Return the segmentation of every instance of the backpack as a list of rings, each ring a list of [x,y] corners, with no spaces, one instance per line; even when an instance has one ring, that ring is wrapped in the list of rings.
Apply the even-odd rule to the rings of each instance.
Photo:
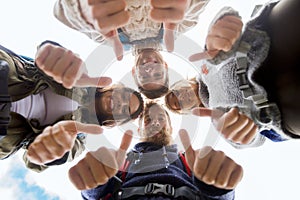
[[[107,200],[111,198],[118,199],[126,199],[130,198],[130,197],[138,194],[143,195],[156,194],[159,192],[172,197],[176,198],[175,194],[175,190],[173,186],[168,184],[149,183],[144,187],[125,188],[123,188],[122,187],[122,184],[125,180],[127,173],[127,171],[132,161],[132,160],[127,157],[120,169],[121,173],[120,178],[116,176],[113,177],[117,182],[114,189],[113,188],[113,193],[110,193],[106,195],[103,199],[103,200]],[[200,200],[200,197],[196,196],[197,195],[195,191],[186,186],[182,186],[182,187],[176,189],[176,193],[180,196],[186,196],[186,198],[191,199],[192,195],[193,199],[198,199]],[[185,157],[183,153],[179,152],[178,156],[184,167],[185,171],[188,175],[188,176],[192,177],[192,173],[190,168],[189,167]],[[122,188],[122,196],[118,191]],[[125,192],[126,194],[123,193]]]

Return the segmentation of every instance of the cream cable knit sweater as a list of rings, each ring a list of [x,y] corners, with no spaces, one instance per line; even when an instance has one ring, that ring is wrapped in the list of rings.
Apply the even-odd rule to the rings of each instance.
[[[157,36],[161,27],[161,23],[155,22],[149,19],[148,15],[151,7],[150,0],[126,0],[127,4],[127,8],[131,13],[131,17],[130,21],[126,26],[122,27],[123,32],[129,37],[130,41],[141,40],[146,38],[153,37]],[[97,31],[94,27],[85,20],[82,16],[79,0],[58,0],[54,7],[54,14],[57,19],[66,25],[85,34],[89,37],[97,42],[103,43],[105,39],[102,34]],[[181,33],[186,32],[190,28],[196,25],[198,20],[199,15],[203,10],[208,1],[209,0],[192,0],[186,12],[184,20],[176,27],[176,32]]]

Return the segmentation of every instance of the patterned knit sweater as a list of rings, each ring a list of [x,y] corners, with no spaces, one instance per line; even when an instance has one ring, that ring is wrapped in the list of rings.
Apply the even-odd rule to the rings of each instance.
[[[253,74],[261,65],[266,58],[268,54],[270,44],[270,40],[267,34],[264,32],[255,28],[255,24],[261,15],[259,15],[247,23],[246,27],[241,37],[234,46],[230,52],[222,52],[215,58],[211,60],[206,60],[201,63],[201,67],[206,69],[196,78],[200,84],[199,91],[199,95],[203,103],[206,107],[227,109],[235,106],[239,107],[242,112],[257,122],[256,116],[253,113],[255,112],[249,103],[248,99],[244,97],[239,82],[239,76],[237,76],[238,65],[237,59],[240,55],[238,50],[249,48],[249,49],[245,55],[247,59],[247,70],[245,73],[250,87],[254,95],[258,94],[267,99],[267,94],[265,90],[253,80]],[[266,131],[270,131],[283,140],[287,139],[281,128],[280,112],[275,109],[268,115],[271,115],[273,120],[272,124],[267,124],[255,123],[258,125],[260,133],[264,133]],[[234,146],[238,148],[253,147],[262,145],[265,140],[265,136],[261,134],[257,134],[256,138],[251,143],[247,145],[236,144],[230,141],[229,142]],[[212,24],[214,24],[217,20],[226,15],[234,15],[238,16],[238,13],[229,7],[224,7],[219,13]]]
[[[123,27],[121,27],[119,31],[122,31],[129,39],[129,41],[141,41],[147,38],[152,38],[158,36],[161,28],[163,24],[152,21],[149,17],[148,18],[151,7],[149,0],[126,0],[127,5],[127,9],[130,13],[131,18],[128,24]],[[95,41],[101,43],[105,41],[104,36],[98,31],[89,23],[83,18],[82,12],[80,4],[80,0],[58,0],[54,7],[54,14],[57,19],[69,27],[79,31],[85,34],[90,38]],[[193,27],[197,24],[199,14],[203,11],[205,6],[208,2],[208,0],[191,0],[189,5],[187,9],[183,20],[177,26],[175,32],[180,34],[185,32],[189,29]],[[156,44],[151,44],[154,48],[159,46]],[[157,43],[161,43],[158,40]]]

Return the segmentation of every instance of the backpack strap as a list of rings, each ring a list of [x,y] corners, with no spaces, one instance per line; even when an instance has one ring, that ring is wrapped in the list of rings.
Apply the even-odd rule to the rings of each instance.
[[[132,161],[133,161],[131,152],[129,152],[125,161],[121,167],[120,169],[121,173],[120,180],[118,177],[114,176],[120,184],[113,189],[113,193],[109,193],[102,199],[106,200],[116,197],[113,195],[117,195],[117,199],[125,199],[135,195],[145,195],[145,191],[147,195],[155,194],[155,191],[161,192],[161,189],[163,189],[164,193],[171,196],[175,197],[176,195],[176,198],[184,196],[189,198],[194,197],[191,199],[199,199],[198,195],[193,191],[189,188],[185,186],[176,189],[175,190],[173,186],[168,184],[164,185],[156,183],[151,183],[144,187],[143,187],[121,188],[122,184],[125,180],[127,173],[127,171]],[[188,165],[188,164],[184,155],[184,153],[180,152],[179,151],[178,155],[183,165],[188,176],[192,177],[192,172]],[[159,185],[158,190],[154,190],[150,192],[148,191],[153,185],[158,187]],[[166,186],[170,186],[171,187],[166,187]]]
[[[242,41],[236,53],[236,59],[237,67],[236,74],[238,78],[239,82],[239,88],[241,91],[245,102],[244,104],[251,108],[251,117],[255,123],[261,126],[260,131],[265,133],[265,136],[272,140],[274,137],[276,142],[280,141],[284,141],[289,139],[285,134],[281,133],[280,129],[282,129],[280,122],[281,118],[280,110],[276,104],[269,101],[266,95],[262,94],[258,94],[252,89],[250,81],[249,81],[247,73],[248,69],[248,59],[247,55],[251,47],[248,43]],[[279,129],[276,127],[280,127]]]
[[[115,185],[112,193],[108,193],[103,199],[104,200],[114,199],[114,194],[117,193],[120,188],[121,190],[122,185],[125,180],[127,174],[127,170],[130,164],[130,161],[128,157],[127,157],[125,161],[121,167],[120,169],[121,173],[120,180],[118,177],[114,176],[113,178],[115,178],[118,183],[118,184]]]
[[[126,177],[128,166],[129,168],[130,163],[129,159],[126,159],[122,166],[120,170],[121,172],[121,179],[124,183]]]
[[[154,197],[152,198],[157,197],[162,195],[173,199],[180,199],[199,200],[203,199],[198,192],[195,191],[186,186],[178,187],[180,188],[175,188],[170,184],[149,183],[145,186],[131,187],[123,188],[119,191],[117,195],[117,199],[131,199],[134,197],[140,196],[146,197],[144,196]]]
[[[181,152],[179,152],[179,157],[181,160],[181,161],[185,168],[187,173],[190,177],[192,177],[192,173],[190,167],[189,167],[184,154]]]

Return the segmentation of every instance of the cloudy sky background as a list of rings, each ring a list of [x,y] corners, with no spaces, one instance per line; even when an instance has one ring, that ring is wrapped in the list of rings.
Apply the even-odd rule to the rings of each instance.
[[[244,177],[242,181],[236,189],[236,200],[267,200],[298,199],[299,192],[300,168],[299,153],[300,141],[291,141],[280,143],[266,142],[262,147],[251,149],[237,150],[232,147],[221,139],[217,141],[215,148],[222,150],[244,167]],[[77,53],[84,59],[88,58],[94,51],[98,45],[86,37],[86,36],[68,28],[59,22],[53,17],[52,10],[55,0],[42,1],[34,0],[21,1],[21,0],[2,1],[0,16],[1,23],[0,39],[1,45],[7,47],[20,54],[32,57],[34,57],[36,50],[36,46],[41,42],[48,39],[58,42]],[[0,195],[1,199],[10,200],[77,200],[81,199],[80,192],[75,189],[68,180],[67,173],[68,169],[77,162],[79,158],[72,163],[68,163],[62,166],[53,167],[40,174],[29,171],[25,168],[22,159],[22,150],[18,154],[6,160],[0,161]],[[255,3],[263,2],[267,0],[254,1],[228,0],[212,0],[201,17],[197,26],[186,34],[187,37],[202,45],[207,31],[208,23],[219,9],[224,5],[230,5],[240,11],[244,21],[247,20]],[[105,134],[97,139],[100,145],[103,140],[109,146],[118,146],[120,139],[121,129],[113,129],[109,130],[105,130]],[[209,119],[202,119],[197,122],[198,134],[194,139],[194,148],[201,147],[203,139],[209,131]],[[129,66],[115,62],[113,67],[120,67],[120,76],[130,71],[132,61],[129,55],[123,59],[125,64],[127,61]],[[187,128],[188,124],[183,123],[173,124],[176,138],[176,131],[180,128]],[[96,75],[98,69],[89,67],[89,73]],[[175,63],[172,57],[168,57],[169,66],[174,66]],[[182,68],[175,66],[174,70],[180,73]],[[189,76],[192,70],[190,69],[182,76]],[[88,147],[93,148],[94,144],[88,143]],[[101,54],[99,58],[101,63]]]

